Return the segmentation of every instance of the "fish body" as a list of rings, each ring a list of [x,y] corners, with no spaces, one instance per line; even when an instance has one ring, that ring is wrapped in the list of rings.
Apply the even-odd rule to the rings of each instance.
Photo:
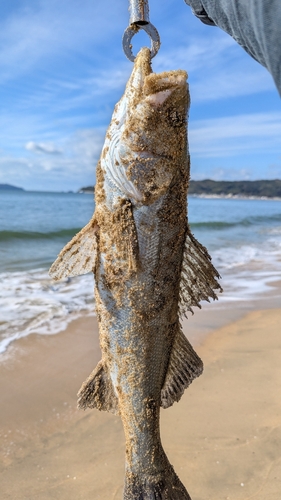
[[[170,464],[161,444],[159,427],[160,407],[166,408],[179,400],[186,387],[203,371],[202,362],[182,332],[179,317],[203,299],[216,298],[214,290],[219,287],[217,281],[218,275],[205,248],[196,241],[189,230],[187,222],[187,195],[189,175],[189,158],[187,144],[187,117],[189,98],[186,72],[181,70],[155,74],[151,69],[149,49],[142,49],[136,59],[132,73],[123,96],[115,108],[98,166],[95,193],[96,208],[92,220],[62,251],[49,272],[56,279],[93,270],[95,275],[95,294],[102,358],[96,368],[80,389],[78,403],[81,408],[92,407],[121,414],[126,440],[126,456],[124,500],[144,499],[191,500],[189,495]]]

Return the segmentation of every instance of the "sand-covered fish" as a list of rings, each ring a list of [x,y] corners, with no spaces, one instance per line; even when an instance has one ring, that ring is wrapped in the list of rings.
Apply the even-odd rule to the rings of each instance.
[[[202,371],[202,362],[182,332],[179,317],[202,300],[216,299],[214,290],[220,288],[217,281],[218,275],[205,248],[196,241],[189,229],[187,221],[187,194],[189,174],[189,160],[187,144],[187,115],[189,100],[186,72],[181,70],[156,74],[152,72],[149,49],[142,49],[138,55],[124,94],[115,108],[97,169],[97,179],[95,191],[95,212],[90,222],[61,252],[50,270],[51,277],[58,279],[94,271],[95,277],[95,293],[102,359],[93,372],[80,389],[78,403],[81,408],[96,408],[120,414],[124,427],[126,442],[126,456],[124,500],[164,499],[169,500],[189,500],[189,495],[170,464],[161,444],[159,428],[160,407],[167,408],[180,399],[185,389]]]

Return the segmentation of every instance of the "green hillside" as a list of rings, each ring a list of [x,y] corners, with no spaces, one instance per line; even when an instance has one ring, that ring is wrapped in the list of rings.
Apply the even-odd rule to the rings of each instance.
[[[223,196],[260,197],[273,198],[281,198],[281,179],[269,180],[245,181],[216,181],[208,179],[200,181],[190,181],[188,194],[204,196],[204,195]],[[84,193],[94,193],[94,186],[89,186],[83,187],[77,192]]]
[[[10,190],[17,191],[24,191],[24,189],[22,188],[7,184],[0,184],[0,192],[1,190],[8,191],[12,191]]]
[[[274,180],[241,181],[216,181],[207,179],[200,181],[190,181],[189,194],[203,195],[234,196],[243,196],[247,197],[252,196],[256,197],[281,198],[281,180],[278,179]]]

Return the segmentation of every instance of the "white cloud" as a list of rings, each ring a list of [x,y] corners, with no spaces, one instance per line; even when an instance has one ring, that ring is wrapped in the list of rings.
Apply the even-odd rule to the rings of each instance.
[[[31,95],[29,101],[27,101],[26,106],[33,105],[37,102],[41,104],[45,101],[47,106],[55,102],[56,104],[56,113],[61,113],[81,108],[97,106],[98,102],[104,102],[104,106],[109,102],[116,102],[121,96],[123,92],[130,73],[130,69],[126,62],[113,62],[109,71],[103,68],[93,68],[89,69],[88,74],[84,76],[74,75],[71,80],[66,81],[63,79],[50,79],[45,89],[41,89],[36,96]],[[112,111],[114,106],[112,103]]]
[[[25,148],[30,151],[35,151],[33,152],[40,153],[54,155],[58,155],[62,154],[62,150],[55,147],[53,144],[49,143],[38,143],[31,141],[27,143],[26,142]]]
[[[50,56],[58,59],[61,53],[79,53],[84,47],[93,43],[99,44],[108,38],[108,34],[113,35],[118,29],[118,20],[120,23],[126,7],[121,0],[117,0],[113,3],[109,0],[101,2],[93,2],[89,0],[84,0],[82,5],[75,0],[39,0],[35,2],[28,1],[22,8],[11,8],[10,16],[0,22],[0,43],[1,47],[0,60],[0,78],[2,82],[28,71],[37,64],[45,60],[45,65]],[[110,11],[110,15],[105,14]]]
[[[95,169],[100,155],[104,140],[105,129],[101,128],[95,129],[87,129],[81,130],[65,138],[59,145],[48,143],[38,143],[31,141],[26,144],[27,157],[21,156],[17,158],[3,153],[0,157],[0,176],[1,182],[6,182],[14,185],[16,181],[27,189],[75,190],[84,185],[94,184],[95,180]],[[34,152],[42,153],[35,156]],[[59,150],[60,154],[56,154]]]
[[[79,176],[86,172],[90,172],[94,174],[96,164],[100,155],[104,140],[105,129],[90,129],[80,130],[66,138],[61,143],[62,148],[52,145],[54,151],[61,151],[60,155],[49,154],[41,156],[35,160],[31,160],[34,165],[36,164],[36,168],[48,171],[56,171],[66,176],[70,175]],[[45,144],[42,148],[44,154],[50,146]],[[34,143],[30,143],[35,145],[35,150],[38,149],[38,145]]]
[[[221,166],[219,167],[215,167],[203,170],[199,172],[195,169],[191,169],[192,173],[191,180],[201,180],[209,178],[215,180],[250,180],[256,178],[252,169],[248,168],[242,168],[230,167],[226,168]]]
[[[255,154],[262,153],[280,153],[281,123],[281,112],[274,112],[270,113],[259,113],[240,115],[196,121],[191,122],[189,134],[189,141],[191,154],[200,157],[226,157],[236,155],[244,155],[247,153]]]
[[[177,50],[172,49],[167,51],[163,54],[159,53],[153,64],[156,72],[180,68],[187,68],[188,73],[196,72],[196,71],[209,68],[214,67],[221,63],[224,58],[236,51],[237,45],[231,37],[229,37],[222,33],[216,33],[216,37],[212,35],[206,38],[201,38],[194,36],[190,36],[189,41],[184,45],[177,47]]]
[[[266,70],[260,66],[253,67],[251,63],[245,67],[243,64],[225,64],[224,67],[217,67],[216,71],[206,75],[205,78],[201,75],[194,79],[190,84],[190,88],[192,103],[196,102],[212,100],[228,99],[234,97],[255,94],[266,91],[274,90],[274,86],[272,78]]]
[[[70,139],[71,143],[71,149],[74,155],[78,158],[82,158],[86,161],[95,161],[99,158],[104,141],[105,129],[94,129],[80,130]]]
[[[274,83],[268,71],[247,55],[246,55],[241,47],[229,36],[222,32],[215,32],[215,34],[204,38],[190,37],[190,42],[176,50],[168,51],[165,55],[159,54],[155,63],[155,71],[162,71],[179,68],[186,69],[188,73],[192,103],[203,101],[225,99],[232,97],[254,94],[274,89]]]
[[[12,183],[19,177],[27,188],[39,188],[74,189],[93,182],[95,166],[103,143],[105,130],[110,120],[114,105],[122,93],[132,66],[124,57],[121,46],[122,33],[128,22],[127,2],[122,0],[83,1],[83,5],[75,0],[22,0],[15,6],[10,1],[11,9],[6,18],[0,16],[0,80],[2,97],[0,119],[0,165],[2,180]],[[264,99],[262,109],[266,109],[266,99],[269,95],[270,109],[274,109],[273,93],[258,95],[258,93],[275,89],[271,77],[228,36],[219,29],[206,27],[192,15],[190,9],[181,1],[176,8],[173,0],[165,0],[165,4],[151,2],[151,20],[159,29],[162,41],[161,51],[153,61],[154,72],[182,68],[188,70],[194,116],[199,109],[200,116],[215,116],[212,120],[190,121],[190,142],[192,158],[202,160],[202,170],[214,160],[245,155],[248,159],[257,152],[280,152],[280,113],[245,114],[237,96],[251,95],[253,105],[255,97]],[[224,167],[216,164],[213,168],[213,175],[226,175]],[[272,155],[268,161],[272,171],[278,172],[278,162]],[[246,164],[241,175],[252,175]],[[214,118],[218,115],[229,114],[224,118]]]

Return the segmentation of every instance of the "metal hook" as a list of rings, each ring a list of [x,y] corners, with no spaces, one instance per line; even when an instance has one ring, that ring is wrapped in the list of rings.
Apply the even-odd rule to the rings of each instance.
[[[136,23],[137,24],[141,25],[148,24],[149,22],[149,9],[148,0],[130,0],[129,10],[130,12],[130,19],[129,23],[132,24]]]
[[[132,52],[132,46],[131,41],[134,35],[142,28],[149,36],[151,40],[151,59],[155,56],[159,50],[160,46],[160,37],[158,32],[156,28],[150,23],[149,18],[149,9],[148,0],[129,0],[130,4],[129,8],[130,12],[130,23],[129,27],[125,30],[122,41],[123,47],[124,52],[126,56],[130,61],[134,62],[135,58]]]

